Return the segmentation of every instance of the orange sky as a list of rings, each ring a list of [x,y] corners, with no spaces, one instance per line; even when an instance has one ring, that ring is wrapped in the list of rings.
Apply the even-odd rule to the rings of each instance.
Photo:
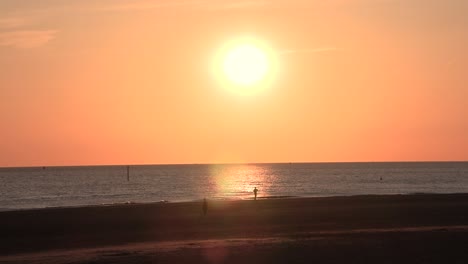
[[[468,160],[468,0],[345,0],[313,1],[295,0],[191,0],[122,1],[58,0],[31,1],[1,0],[0,8],[0,166],[172,163],[257,162]],[[278,68],[272,82],[260,92],[248,95],[233,92],[212,70],[217,52],[228,42],[246,36],[265,42],[275,52]]]

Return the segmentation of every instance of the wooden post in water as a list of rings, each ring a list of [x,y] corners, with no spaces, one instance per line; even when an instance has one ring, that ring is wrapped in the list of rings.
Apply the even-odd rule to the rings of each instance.
[[[127,165],[127,181],[129,181],[130,177],[130,167],[131,166]]]

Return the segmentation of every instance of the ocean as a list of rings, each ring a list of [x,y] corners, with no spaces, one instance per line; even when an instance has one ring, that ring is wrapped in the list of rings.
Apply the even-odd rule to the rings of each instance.
[[[252,199],[254,186],[258,188],[259,199],[286,197],[313,197],[385,194],[452,193],[468,193],[468,162],[372,162],[370,163],[292,163],[270,164],[229,164],[207,165],[146,165],[130,166],[128,180],[126,166],[39,167],[19,168],[0,168],[0,210],[10,210],[55,207],[62,207],[130,203],[169,202],[193,201],[205,198],[212,199]]]

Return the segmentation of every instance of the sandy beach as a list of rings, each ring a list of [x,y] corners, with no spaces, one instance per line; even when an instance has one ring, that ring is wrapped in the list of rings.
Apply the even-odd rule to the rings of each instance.
[[[0,212],[0,263],[214,263],[375,263],[467,263],[468,256],[468,194],[453,194],[448,195],[404,195],[267,199],[236,201],[209,201],[207,216],[202,216],[202,202],[138,204],[46,209]]]

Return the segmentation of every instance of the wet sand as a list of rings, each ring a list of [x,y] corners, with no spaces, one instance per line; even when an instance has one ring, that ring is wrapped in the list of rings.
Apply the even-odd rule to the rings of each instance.
[[[468,263],[468,194],[446,195],[404,195],[274,199],[251,201],[209,201],[207,216],[202,216],[202,202],[154,204],[140,204],[0,212],[0,262],[5,263],[222,263],[377,263]]]

